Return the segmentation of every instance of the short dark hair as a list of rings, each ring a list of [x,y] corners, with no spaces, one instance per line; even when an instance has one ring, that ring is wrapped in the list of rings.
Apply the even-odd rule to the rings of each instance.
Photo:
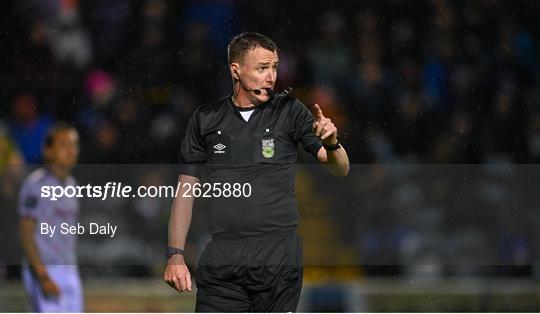
[[[58,122],[51,126],[47,131],[45,138],[45,147],[51,147],[54,143],[54,139],[55,135],[61,132],[67,131],[74,130],[76,131],[75,127],[64,122]]]
[[[274,52],[278,50],[276,44],[269,38],[259,33],[251,32],[245,32],[233,37],[228,46],[228,60],[229,64],[234,62],[238,62],[242,60],[248,50],[258,48],[256,47],[261,47],[270,51]]]

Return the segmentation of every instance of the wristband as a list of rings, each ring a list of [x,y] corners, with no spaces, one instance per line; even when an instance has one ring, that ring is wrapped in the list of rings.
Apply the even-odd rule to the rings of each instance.
[[[184,250],[178,248],[172,247],[167,247],[167,248],[165,256],[168,260],[169,259],[174,255],[180,255],[184,256]]]
[[[340,144],[339,140],[338,140],[335,145],[327,145],[323,143],[323,147],[324,147],[326,151],[333,151],[338,149],[341,148],[341,144]]]

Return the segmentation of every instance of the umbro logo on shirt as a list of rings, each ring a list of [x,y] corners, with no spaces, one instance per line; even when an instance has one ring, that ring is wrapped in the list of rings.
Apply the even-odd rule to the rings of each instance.
[[[215,149],[214,153],[217,154],[224,154],[225,152],[224,150],[226,147],[224,144],[220,143],[217,144],[212,147]]]

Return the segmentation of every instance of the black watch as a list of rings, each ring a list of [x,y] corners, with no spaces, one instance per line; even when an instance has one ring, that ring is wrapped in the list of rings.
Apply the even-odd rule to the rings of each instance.
[[[174,255],[178,255],[177,254],[184,256],[184,250],[178,248],[172,247],[167,247],[166,253],[165,256],[168,260],[169,259]]]
[[[323,147],[324,147],[326,151],[333,151],[338,149],[341,148],[341,145],[338,139],[335,145],[327,145],[323,143]]]

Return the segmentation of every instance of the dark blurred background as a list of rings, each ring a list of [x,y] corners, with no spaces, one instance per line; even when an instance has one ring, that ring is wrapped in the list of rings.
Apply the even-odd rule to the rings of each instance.
[[[352,163],[357,164],[346,181],[336,181],[308,166],[299,170],[297,184],[307,262],[305,297],[300,309],[321,311],[364,310],[477,310],[540,310],[538,291],[531,287],[540,276],[539,227],[535,163],[540,162],[540,25],[537,21],[540,5],[537,1],[440,0],[426,1],[385,0],[381,1],[224,1],[19,0],[0,3],[0,203],[2,207],[1,229],[12,236],[1,243],[0,265],[21,257],[16,238],[16,207],[19,184],[31,168],[41,162],[41,146],[46,129],[56,121],[68,121],[81,132],[81,164],[140,164],[129,171],[114,170],[116,178],[141,184],[174,184],[177,168],[163,165],[177,163],[179,145],[190,115],[197,106],[232,93],[225,47],[233,36],[244,31],[256,31],[271,37],[279,47],[278,91],[288,86],[309,107],[318,102],[335,122]],[[88,292],[95,278],[160,278],[163,262],[157,258],[166,239],[169,200],[126,200],[104,204],[84,200],[82,220],[115,220],[128,226],[145,226],[141,235],[132,227],[129,236],[113,241],[81,241],[81,257],[87,265],[103,265],[83,272]],[[104,286],[117,292],[115,280],[97,285],[90,297],[90,310],[127,310],[123,301],[104,305],[98,297]],[[194,261],[207,239],[203,222],[196,222],[191,241]],[[131,282],[135,294],[171,297],[162,287],[145,290],[146,283]],[[23,301],[19,291],[0,296],[6,301],[0,310],[17,310]],[[152,299],[133,310],[178,310],[174,300],[159,308]],[[88,180],[104,169],[83,166],[76,174]],[[18,278],[17,266],[0,267],[0,278]],[[512,277],[522,278],[514,286],[484,281]],[[447,281],[472,276],[478,280],[468,284]],[[399,299],[400,295],[416,288],[415,298]],[[382,276],[391,280],[380,284],[369,280]],[[503,295],[506,287],[515,298],[500,297],[498,287]],[[136,256],[120,249],[138,247]],[[327,247],[337,252],[328,260]],[[184,302],[189,311],[193,298]],[[415,284],[416,280],[424,280],[425,286]]]
[[[523,163],[540,161],[539,57],[537,40],[540,30],[536,21],[540,5],[535,1],[398,1],[312,1],[308,2],[262,1],[127,1],[114,0],[78,1],[74,0],[40,1],[25,0],[4,3],[2,9],[0,72],[0,115],[3,132],[27,163],[40,163],[39,148],[45,128],[56,120],[68,120],[81,130],[83,141],[81,163],[176,163],[177,148],[194,107],[232,93],[226,58],[226,45],[233,36],[243,31],[258,31],[274,39],[279,47],[278,90],[292,85],[296,96],[309,106],[316,102],[322,104],[337,123],[353,161],[359,163],[404,160],[423,163],[478,163],[500,160]]]

